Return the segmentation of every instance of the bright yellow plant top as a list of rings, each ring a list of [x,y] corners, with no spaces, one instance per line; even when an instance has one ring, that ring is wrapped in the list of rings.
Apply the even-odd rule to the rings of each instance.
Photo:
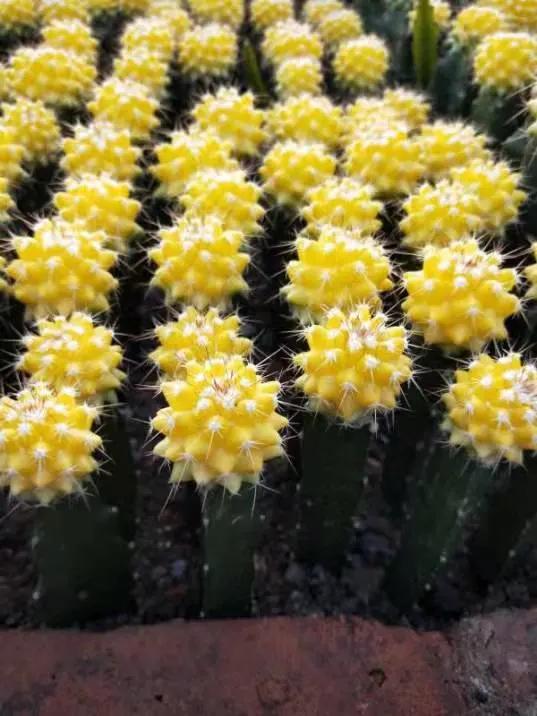
[[[208,23],[213,22],[226,24],[235,29],[239,28],[243,22],[245,10],[245,5],[244,0],[189,0],[189,7],[195,19],[201,23]]]
[[[9,193],[9,186],[8,180],[4,177],[0,177],[0,222],[5,222],[9,220],[9,213],[15,206],[14,202]],[[5,258],[0,263],[2,270],[5,263]],[[0,287],[3,287],[3,280],[0,278]]]
[[[259,154],[261,144],[267,139],[267,134],[263,128],[265,117],[265,111],[255,108],[255,98],[252,92],[241,93],[234,87],[222,87],[214,93],[205,94],[192,110],[192,115],[199,127],[204,130],[210,130],[223,140],[231,143],[232,153],[238,156],[255,156]]]
[[[15,130],[7,126],[0,120],[0,177],[4,178],[10,185],[17,182],[23,175],[22,163],[25,155],[24,147],[21,143],[17,143],[17,136]]]
[[[451,169],[466,166],[471,160],[476,159],[486,160],[492,158],[492,154],[486,147],[487,137],[477,132],[473,127],[462,122],[438,120],[432,124],[423,125],[419,140],[423,154],[423,161],[427,169],[427,176],[436,181],[447,177]]]
[[[340,45],[333,59],[333,68],[336,80],[342,85],[355,89],[371,90],[384,83],[389,64],[389,50],[385,43],[380,37],[370,34],[346,41]]]
[[[364,235],[373,235],[380,229],[381,223],[377,218],[383,207],[382,203],[374,199],[374,190],[371,186],[363,184],[355,179],[334,177],[309,192],[306,197],[308,204],[302,209],[302,215],[307,223],[306,232],[313,237],[317,237],[320,231],[326,226],[332,226],[351,231],[357,231]]]
[[[81,312],[75,312],[70,317],[60,316],[37,321],[37,334],[28,334],[22,338],[26,351],[18,361],[17,368],[31,376],[32,381],[45,383],[55,390],[60,390],[64,387],[70,387],[74,389],[78,398],[99,404],[119,387],[126,375],[118,368],[123,358],[121,348],[113,343],[113,331],[103,326],[95,325],[91,316]]]
[[[120,182],[107,175],[95,176],[87,174],[75,179],[67,178],[65,191],[54,194],[54,205],[58,211],[60,218],[68,222],[80,222],[89,232],[104,231],[108,242],[119,250],[125,251],[129,240],[141,230],[135,222],[141,208],[140,202],[130,198],[130,182]]]
[[[275,144],[265,157],[260,173],[264,183],[263,188],[266,193],[274,197],[278,204],[299,205],[305,201],[308,191],[322,184],[334,175],[336,168],[336,159],[322,144],[304,143],[287,140]]]
[[[381,305],[380,293],[392,288],[393,284],[389,277],[391,272],[390,262],[381,244],[371,237],[364,237],[358,232],[352,233],[326,225],[321,231],[318,240],[314,240],[299,236],[296,241],[297,260],[290,261],[287,265],[287,274],[291,283],[283,287],[282,292],[301,321],[306,323],[321,319],[327,310],[340,307],[343,311],[349,311],[359,304],[366,304],[378,309]]]
[[[476,82],[481,85],[501,93],[510,93],[523,88],[534,82],[537,72],[537,37],[531,34],[523,32],[501,32],[486,37],[479,44],[475,52],[473,69]]]
[[[57,20],[48,25],[43,28],[42,33],[44,44],[52,48],[72,53],[90,63],[95,64],[97,57],[98,42],[92,34],[90,26],[85,22],[78,20]]]
[[[185,379],[162,383],[162,391],[169,406],[159,411],[152,422],[153,428],[166,437],[155,446],[154,452],[175,464],[170,479],[174,483],[192,480],[206,489],[219,484],[235,495],[243,483],[258,483],[265,461],[284,455],[280,431],[288,425],[287,419],[276,412],[280,385],[277,381],[263,381],[253,364],[247,363],[240,357],[217,358],[201,363],[192,361],[187,364]]]
[[[173,0],[152,0],[149,7],[148,14],[152,17],[158,18],[164,20],[173,33],[175,47],[182,36],[192,28],[192,21],[188,13]]]
[[[44,102],[31,100],[21,97],[11,104],[3,104],[3,117],[2,124],[13,136],[13,142],[23,148],[23,160],[29,164],[45,164],[53,159],[60,149],[61,143],[61,135],[59,126],[54,112],[45,106]]]
[[[467,349],[473,351],[481,350],[486,343],[495,339],[504,339],[508,336],[504,323],[507,318],[520,310],[520,301],[511,292],[517,284],[517,275],[515,270],[502,267],[502,256],[497,251],[483,251],[474,238],[452,243],[449,247],[428,246],[423,251],[423,270],[404,273],[403,279],[409,297],[403,302],[403,308],[416,331],[423,335],[426,343],[439,345],[447,350]]]
[[[220,23],[211,23],[203,26],[195,26],[183,35],[179,42],[178,52],[179,60],[182,69],[186,74],[196,77],[208,76],[217,77],[228,75],[236,64],[238,57],[238,40],[236,32],[228,26]]]
[[[201,362],[218,357],[246,356],[252,351],[252,342],[248,339],[239,336],[240,320],[236,313],[225,317],[213,308],[201,313],[191,305],[179,314],[176,320],[156,327],[155,334],[160,343],[159,347],[150,353],[149,357],[169,379],[186,378],[185,366],[190,360]]]
[[[5,32],[12,33],[16,33],[26,28],[36,25],[38,21],[38,15],[35,0],[3,0],[0,4],[0,28]]]
[[[275,104],[267,113],[267,127],[270,133],[279,140],[293,140],[299,142],[316,142],[324,144],[329,148],[334,148],[338,146],[343,128],[342,109],[332,103],[328,97],[316,97],[309,95],[289,98],[284,102]]]
[[[444,180],[434,186],[424,184],[402,204],[406,217],[400,221],[400,227],[405,237],[403,243],[414,249],[421,249],[429,244],[441,247],[484,231],[485,224],[476,195],[470,193],[464,185]]]
[[[488,36],[509,30],[509,23],[505,14],[500,10],[494,7],[486,6],[469,5],[461,10],[457,15],[453,23],[452,32],[454,36],[462,46],[471,46]]]
[[[303,14],[306,21],[315,26],[319,24],[323,18],[332,13],[341,10],[345,8],[345,5],[339,0],[307,0],[303,7]]]
[[[323,53],[323,45],[320,36],[305,23],[301,23],[293,19],[289,19],[272,25],[266,30],[262,44],[262,52],[265,59],[277,68],[285,61],[294,58],[311,58],[320,60]]]
[[[456,371],[455,380],[443,398],[448,413],[443,427],[450,432],[450,444],[467,447],[473,455],[486,464],[495,465],[502,459],[518,464],[522,463],[524,450],[535,451],[537,444],[537,368],[533,365],[523,363],[520,353],[510,353],[498,359],[482,354],[471,361],[466,369]]]
[[[252,0],[250,7],[250,12],[253,25],[260,33],[278,22],[292,19],[293,15],[293,3],[289,0]]]
[[[385,89],[383,96],[383,101],[385,106],[395,111],[400,118],[412,129],[418,129],[424,125],[427,121],[431,108],[430,104],[424,95],[413,90],[402,88],[397,88],[393,89]]]
[[[118,181],[132,181],[140,170],[137,164],[141,154],[141,150],[133,145],[129,132],[125,130],[118,129],[108,123],[100,122],[94,122],[88,125],[76,125],[73,137],[64,137],[63,144],[64,156],[61,163],[62,168],[73,178],[80,178],[84,175],[90,175],[99,176],[105,174]]]
[[[67,315],[77,310],[97,312],[106,311],[109,307],[107,296],[117,288],[118,282],[110,273],[117,260],[116,252],[105,248],[106,238],[105,232],[90,233],[82,225],[68,224],[58,219],[45,219],[35,224],[33,236],[21,236],[12,238],[12,246],[18,256],[6,267],[6,273],[13,281],[12,291],[15,297],[25,305],[29,314],[38,319],[53,314]]]
[[[359,15],[353,10],[345,8],[334,11],[324,16],[318,24],[317,29],[323,41],[328,47],[333,48],[337,47],[343,42],[359,37],[363,32],[363,26]]]
[[[135,141],[147,141],[152,131],[159,123],[157,115],[158,103],[147,88],[136,82],[119,80],[113,77],[99,85],[94,100],[88,103],[88,109],[96,120],[110,123],[119,129],[128,130]]]
[[[0,483],[8,488],[11,496],[47,505],[53,500],[69,494],[84,494],[84,483],[99,466],[92,455],[102,444],[101,438],[90,430],[97,415],[97,408],[80,403],[76,398],[73,391],[66,387],[57,391],[42,383],[36,383],[22,390],[13,397],[4,396],[0,400],[0,443],[2,447],[0,454]]]
[[[248,180],[246,174],[241,170],[228,171],[222,170],[205,170],[196,173],[188,183],[180,200],[185,209],[188,217],[197,217],[204,219],[212,215],[220,220],[225,230],[239,231],[246,237],[260,233],[259,223],[265,212],[259,201],[262,189],[255,183]]]
[[[151,283],[165,291],[167,302],[171,304],[184,303],[203,310],[209,306],[227,308],[234,294],[247,291],[248,286],[243,277],[243,273],[250,260],[249,254],[240,251],[245,242],[245,238],[242,232],[225,228],[217,216],[209,215],[202,218],[186,216],[178,219],[172,227],[159,230],[159,245],[149,251],[149,257],[158,265]]]
[[[171,61],[176,48],[176,42],[173,28],[163,19],[156,17],[143,17],[130,22],[127,26],[121,37],[121,53],[132,53],[140,51],[144,51],[160,57],[161,60],[167,64]]]
[[[537,0],[517,0],[514,2],[511,0],[478,0],[478,4],[482,6],[491,6],[501,11],[505,16],[510,25],[517,29],[536,32],[537,28]]]
[[[140,47],[132,50],[125,50],[113,61],[113,76],[121,81],[130,81],[135,82],[145,87],[150,95],[156,98],[160,98],[165,90],[168,82],[168,62],[158,53]]]
[[[90,14],[87,0],[38,0],[38,13],[40,17],[45,25],[57,21],[77,20],[88,23],[90,22]]]
[[[381,313],[372,313],[368,306],[360,306],[349,313],[336,309],[330,310],[321,324],[308,327],[305,332],[309,350],[295,356],[294,361],[303,373],[297,380],[297,385],[307,396],[309,409],[337,417],[348,424],[361,423],[380,413],[392,410],[395,406],[403,384],[411,377],[411,360],[405,353],[407,338],[404,326],[389,326],[386,316]]]
[[[323,79],[321,62],[318,58],[305,57],[303,58],[292,58],[281,63],[275,70],[275,79],[278,96],[282,98],[297,96],[304,94],[317,95],[321,93]]]

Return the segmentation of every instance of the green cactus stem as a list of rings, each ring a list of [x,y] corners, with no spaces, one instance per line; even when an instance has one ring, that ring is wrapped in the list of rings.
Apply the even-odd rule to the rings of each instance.
[[[437,61],[438,43],[440,33],[438,25],[435,23],[433,9],[429,0],[418,0],[416,10],[416,16],[413,29],[412,46],[412,52],[416,76],[419,85],[424,89],[428,89],[433,78]]]
[[[499,143],[505,142],[519,127],[520,123],[523,119],[524,99],[522,93],[514,93],[510,95],[498,92],[490,88],[482,87],[472,105],[471,118],[474,124],[483,132]]]
[[[359,507],[365,484],[365,466],[371,435],[369,423],[359,428],[345,427],[319,414],[306,413],[303,429],[302,450],[302,474],[299,487],[299,520],[297,540],[297,560],[312,564],[319,564],[336,573],[342,569],[352,534],[353,518]]]
[[[457,43],[453,43],[439,60],[436,67],[431,89],[434,109],[438,114],[449,117],[468,117],[472,95],[471,76],[472,78],[471,57],[468,50]]]
[[[491,481],[492,473],[491,469],[472,460],[464,449],[455,451],[443,444],[445,437],[439,434],[429,455],[422,461],[421,474],[413,488],[409,503],[408,517],[402,532],[400,548],[388,570],[385,585],[388,594],[395,606],[403,612],[407,612],[417,605],[424,593],[432,584],[437,573],[450,558],[455,550],[463,544],[469,522],[478,512],[483,497],[486,493]]]
[[[473,570],[485,583],[490,584],[502,577],[511,575],[516,568],[520,566],[529,552],[537,543],[537,458],[533,456],[527,459],[525,465],[515,468],[505,475],[503,485],[492,497],[477,533],[470,543],[470,556]]]
[[[251,41],[247,39],[244,41],[242,49],[242,65],[246,84],[256,96],[258,102],[260,106],[266,106],[270,100],[270,94],[261,70],[256,51]]]
[[[52,627],[68,627],[130,610],[132,606],[129,549],[126,542],[120,537],[117,520],[117,509],[103,504],[96,495],[89,495],[83,498],[63,499],[49,506],[37,508],[32,544],[34,560],[38,574],[38,586],[34,596],[36,613],[40,622]]]
[[[235,618],[251,616],[252,586],[254,574],[254,554],[260,534],[261,519],[255,508],[256,489],[252,486],[244,485],[237,495],[231,495],[222,487],[214,487],[204,492],[202,509],[203,527],[203,564],[202,611],[206,618]]]

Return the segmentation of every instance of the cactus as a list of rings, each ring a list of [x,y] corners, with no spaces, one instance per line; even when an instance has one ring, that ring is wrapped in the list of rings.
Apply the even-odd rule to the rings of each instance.
[[[244,0],[190,0],[189,5],[191,11],[194,17],[200,24],[213,22],[225,24],[237,29],[241,26],[244,18],[245,10]]]
[[[360,16],[352,10],[346,8],[333,11],[324,16],[318,23],[317,29],[321,38],[327,47],[332,48],[336,48],[342,43],[360,36],[363,32],[363,28]]]
[[[280,63],[275,72],[275,80],[278,95],[283,98],[297,96],[304,94],[317,95],[321,94],[322,80],[322,69],[320,61],[316,58],[312,57],[305,57],[301,58],[291,58]]]
[[[126,130],[117,129],[113,125],[103,122],[94,122],[88,126],[82,125],[76,126],[72,137],[66,137],[63,141],[64,156],[60,165],[71,178],[80,178],[86,175],[108,175],[119,182],[132,181],[140,170],[137,164],[140,158],[141,150],[133,145],[130,133]]]
[[[113,77],[101,84],[95,93],[94,99],[88,103],[87,108],[96,120],[110,123],[118,129],[129,131],[134,141],[148,141],[152,132],[159,123],[157,116],[158,103],[151,95],[146,87],[130,80],[123,81]]]
[[[313,97],[309,95],[291,98],[282,103],[277,103],[267,112],[266,123],[268,131],[278,140],[292,140],[298,142],[314,142],[321,143],[330,148],[336,148],[339,144],[343,126],[342,110],[325,97]]]
[[[391,109],[412,129],[419,129],[425,126],[431,109],[429,102],[424,94],[405,88],[385,89],[382,100],[385,106]]]
[[[54,21],[43,28],[42,33],[44,44],[51,48],[66,51],[84,59],[90,63],[95,64],[97,57],[97,41],[92,34],[89,26],[84,22],[77,20],[66,20],[62,21]]]
[[[16,141],[17,137],[15,130],[9,126],[0,124],[0,171],[1,175],[6,181],[8,186],[13,184],[22,178],[24,175],[22,164],[25,154],[24,146]]]
[[[0,7],[0,34],[6,36],[23,35],[31,28],[35,27],[38,22],[38,15],[36,11],[36,4],[34,0],[4,0]]]
[[[147,18],[139,18],[128,24],[121,38],[120,46],[121,50],[121,54],[128,54],[140,51],[159,56],[161,60],[167,64],[172,60],[175,50],[176,43],[173,28],[163,19],[156,17],[151,17]]]
[[[438,0],[416,0],[415,5],[409,15],[409,22],[412,34],[412,54],[415,72],[418,83],[424,90],[429,87],[433,78],[437,61],[438,39],[442,24],[448,24],[451,11],[448,3]]]
[[[323,53],[323,47],[321,37],[306,24],[290,19],[271,25],[265,32],[261,48],[264,59],[276,68],[286,61],[296,58],[308,58],[320,60]]]
[[[344,9],[343,3],[339,0],[306,0],[302,9],[302,13],[306,21],[313,26],[317,27],[324,17],[334,12]]]
[[[184,34],[179,42],[178,51],[178,58],[180,66],[184,73],[192,77],[224,77],[230,74],[236,64],[238,55],[238,39],[235,31],[226,25],[214,23],[201,26],[195,26]]]
[[[372,422],[377,414],[393,409],[402,386],[411,376],[411,360],[405,355],[406,335],[403,326],[388,326],[384,314],[372,314],[368,307],[363,306],[346,314],[336,308],[328,311],[324,321],[305,330],[309,351],[295,355],[294,362],[303,371],[296,384],[306,395],[311,413],[305,420],[302,442],[302,471],[299,496],[300,520],[298,538],[298,557],[309,562],[319,563],[336,572],[341,568],[349,541],[353,516],[358,508],[364,485],[364,472]]]
[[[164,94],[168,81],[168,62],[158,53],[142,47],[135,49],[124,50],[115,60],[113,66],[114,77],[121,81],[132,81],[146,88],[152,96],[160,97]]]
[[[289,0],[252,0],[250,10],[252,23],[254,27],[258,32],[262,32],[278,22],[288,20],[293,17],[293,3]]]
[[[61,136],[59,126],[53,111],[46,107],[43,102],[30,100],[20,97],[12,104],[3,104],[3,125],[13,136],[13,145],[20,145],[23,149],[23,159],[25,163],[31,165],[48,163],[54,159],[60,150]]]
[[[378,218],[383,206],[381,202],[374,200],[374,188],[349,177],[339,178],[330,179],[311,190],[307,195],[307,203],[301,212],[306,224],[305,232],[312,237],[317,237],[326,225],[351,231],[358,231],[367,236],[376,234],[381,227],[381,223]]]
[[[55,21],[61,21],[78,20],[86,23],[90,21],[90,15],[89,8],[86,2],[81,2],[78,0],[40,0],[39,5],[39,14],[42,21],[46,26]]]
[[[375,35],[364,35],[357,38],[348,40],[340,45],[333,58],[333,70],[336,82],[342,86],[355,90],[361,90],[372,91],[382,85],[385,81],[389,65],[389,51],[383,40]]]
[[[245,363],[240,356],[214,358],[203,363],[189,362],[184,379],[163,383],[162,390],[169,407],[160,410],[152,422],[153,428],[166,437],[155,446],[155,453],[173,462],[171,482],[175,484],[192,480],[204,491],[204,569],[203,612],[206,616],[235,616],[249,613],[254,550],[257,527],[252,514],[255,491],[265,461],[284,454],[279,431],[287,425],[287,420],[276,412],[279,383],[262,381],[254,365]]]
[[[472,127],[461,122],[453,122],[437,121],[431,124],[423,126],[419,141],[422,148],[427,177],[433,181],[438,181],[448,176],[451,170],[460,167],[464,167],[472,160],[479,159],[483,161],[492,159],[492,154],[486,147],[487,137],[476,132]]]
[[[507,31],[509,27],[508,19],[502,11],[492,6],[469,5],[460,10],[454,20],[451,32],[458,43],[463,47],[468,46],[472,47],[484,38],[494,34]]]
[[[163,20],[171,30],[173,34],[175,48],[179,41],[184,34],[192,28],[192,21],[188,13],[173,0],[152,0],[150,7],[150,16]]]

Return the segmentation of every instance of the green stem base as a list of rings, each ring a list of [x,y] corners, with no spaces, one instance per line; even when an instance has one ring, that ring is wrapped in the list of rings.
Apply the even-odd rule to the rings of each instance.
[[[524,105],[524,96],[520,93],[514,93],[510,95],[500,94],[490,89],[482,88],[472,105],[471,118],[476,127],[498,142],[503,142],[515,132],[522,120]]]
[[[204,556],[202,602],[203,616],[211,618],[237,618],[251,616],[251,595],[254,572],[254,555],[260,532],[260,518],[255,512],[255,503],[256,489],[251,486],[244,486],[237,495],[232,495],[220,487],[210,488],[204,495],[202,511],[203,523],[203,548]]]
[[[365,484],[364,473],[371,432],[368,424],[360,428],[346,428],[335,423],[318,414],[306,413],[303,429],[302,450],[302,475],[299,487],[299,521],[296,556],[298,560],[311,564],[319,564],[336,573],[342,569],[352,533],[352,521],[360,502]]]

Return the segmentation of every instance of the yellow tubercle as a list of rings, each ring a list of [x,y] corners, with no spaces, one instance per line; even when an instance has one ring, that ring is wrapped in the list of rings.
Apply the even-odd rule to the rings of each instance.
[[[291,140],[299,142],[319,142],[330,148],[338,147],[343,127],[342,114],[341,108],[333,104],[328,97],[316,97],[308,95],[289,98],[285,102],[276,104],[267,113],[267,128],[274,137],[280,140]]]
[[[266,30],[262,44],[262,52],[265,59],[277,68],[284,62],[293,58],[311,58],[320,60],[323,53],[322,41],[319,35],[310,28],[307,24],[301,23],[293,19],[289,19],[272,25]]]
[[[113,343],[113,331],[106,327],[94,324],[92,317],[86,313],[76,312],[69,317],[59,316],[48,319],[37,320],[37,334],[30,334],[23,337],[23,344],[26,351],[18,361],[17,368],[31,376],[32,381],[42,382],[57,390],[67,387],[72,388],[76,393],[77,398],[99,404],[103,402],[106,394],[119,388],[126,375],[118,368],[123,358],[121,348]]]
[[[313,237],[317,237],[324,226],[331,226],[351,231],[357,231],[364,235],[373,235],[380,229],[381,223],[377,218],[382,210],[384,204],[374,199],[374,190],[371,186],[363,184],[359,181],[348,177],[341,178],[335,177],[308,192],[306,199],[308,203],[301,212],[307,223],[306,232]]]
[[[83,58],[87,63],[96,64],[98,44],[96,39],[92,34],[90,26],[85,22],[78,20],[56,20],[43,28],[42,33],[44,44],[48,47],[72,53],[78,57]]]
[[[177,482],[193,480],[200,486],[208,488],[219,484],[235,495],[243,483],[258,483],[265,462],[284,454],[280,432],[289,422],[277,412],[280,384],[276,381],[263,381],[253,364],[247,363],[240,357],[214,359],[201,363],[192,361],[187,364],[185,379],[162,383],[162,390],[168,406],[158,412],[152,423],[153,429],[166,437],[155,446],[154,453],[174,463],[170,481]]]
[[[359,304],[366,304],[374,308],[379,308],[381,304],[380,293],[394,287],[390,278],[391,268],[389,260],[382,246],[373,237],[363,236],[358,232],[352,233],[326,225],[321,231],[318,240],[314,240],[299,236],[296,241],[297,260],[290,261],[287,265],[287,274],[291,283],[283,287],[282,292],[301,321],[305,323],[320,320],[327,311],[333,308],[349,311]]]
[[[130,198],[130,183],[118,181],[107,175],[96,176],[86,174],[78,178],[67,178],[65,190],[54,194],[54,205],[58,211],[60,218],[67,222],[78,222],[90,232],[103,231],[107,238],[107,242],[118,250],[125,251],[129,240],[141,230],[135,222],[141,208],[140,202]]]
[[[73,137],[64,137],[63,144],[64,156],[61,163],[62,167],[71,178],[80,178],[85,175],[108,175],[118,181],[132,181],[140,170],[137,163],[141,155],[141,150],[133,145],[128,131],[117,129],[113,126],[103,122],[94,122],[88,125],[76,125]]]
[[[201,362],[218,357],[246,356],[252,351],[252,344],[250,340],[239,336],[240,321],[236,313],[225,317],[213,308],[209,308],[206,312],[200,312],[190,305],[180,313],[176,320],[156,327],[155,334],[160,344],[158,348],[149,354],[149,358],[155,363],[168,379],[184,378],[186,374],[186,366],[189,361]]]
[[[157,115],[158,107],[158,102],[146,87],[130,80],[123,81],[113,77],[101,84],[96,91],[94,99],[86,106],[96,120],[110,123],[118,129],[129,131],[134,141],[147,141],[159,122]]]
[[[524,364],[519,353],[510,353],[497,359],[482,354],[473,359],[465,369],[457,370],[454,381],[442,398],[448,412],[443,427],[449,434],[449,440],[452,445],[465,447],[482,462],[493,466],[503,459],[516,464],[522,464],[524,451],[535,451],[537,447],[537,370],[533,364]]]
[[[368,306],[359,306],[350,312],[333,309],[328,312],[323,323],[306,328],[305,335],[309,350],[295,356],[294,361],[303,373],[295,382],[308,398],[308,406],[311,410],[329,414],[339,418],[348,424],[361,423],[380,413],[392,410],[395,406],[402,387],[411,377],[411,359],[406,355],[407,335],[403,326],[389,326],[386,316],[381,313],[373,313]]]
[[[260,33],[278,22],[287,20],[293,18],[293,3],[289,0],[252,0],[250,7],[250,12],[253,25]]]
[[[179,62],[182,68],[188,75],[201,77],[206,76],[218,77],[228,75],[236,64],[238,56],[238,39],[235,30],[226,25],[218,23],[212,23],[205,25],[195,26],[183,35],[179,42],[178,52]]]
[[[274,197],[277,203],[284,205],[299,205],[305,201],[308,191],[322,184],[334,175],[336,168],[336,158],[321,144],[296,142],[287,140],[275,144],[265,157],[260,173],[263,182],[263,188],[266,193]]]
[[[210,130],[223,140],[231,144],[233,154],[240,156],[255,156],[259,154],[261,144],[267,139],[267,134],[263,127],[266,112],[255,107],[255,98],[252,92],[241,93],[234,87],[222,87],[214,93],[204,95],[191,112],[197,126],[204,130]]]
[[[117,261],[117,253],[106,248],[106,235],[102,232],[89,232],[80,224],[69,224],[57,218],[42,220],[35,225],[32,236],[13,237],[12,246],[18,257],[6,267],[6,273],[13,282],[12,289],[13,295],[26,306],[29,313],[37,319],[53,314],[68,315],[76,310],[98,312],[109,310],[108,295],[117,288],[118,281],[109,273]]]
[[[247,291],[248,287],[242,275],[250,260],[249,254],[240,250],[246,241],[243,232],[226,228],[217,216],[191,217],[187,215],[177,220],[173,226],[159,231],[159,245],[149,251],[149,257],[158,265],[151,283],[165,291],[167,301],[171,304],[184,303],[202,311],[209,306],[227,308],[234,294]]]
[[[284,98],[303,95],[301,94],[316,95],[321,94],[323,80],[321,63],[319,59],[310,57],[294,58],[286,60],[279,64],[275,71],[275,77],[277,92],[279,97]]]
[[[332,12],[324,16],[318,23],[317,28],[322,40],[328,47],[333,48],[337,47],[343,42],[359,37],[363,32],[363,27],[360,17],[354,10],[350,9],[344,8]]]
[[[11,496],[24,500],[46,504],[65,495],[84,493],[84,484],[99,465],[91,455],[102,446],[102,439],[90,429],[97,415],[96,408],[80,403],[76,398],[73,391],[67,388],[55,390],[41,382],[29,386],[12,397],[0,398],[0,483],[8,488]]]
[[[487,36],[502,32],[509,30],[509,23],[506,17],[502,11],[494,7],[488,6],[470,5],[460,10],[453,23],[452,30],[452,34],[462,46],[472,46]]]
[[[30,164],[44,164],[52,160],[60,150],[61,144],[61,135],[59,126],[54,112],[45,106],[44,102],[31,100],[20,97],[11,104],[3,104],[3,125],[13,136],[13,142],[23,148],[23,160]]]
[[[507,318],[520,310],[520,301],[511,292],[517,285],[517,273],[512,269],[502,268],[502,256],[497,251],[483,251],[474,238],[452,243],[449,247],[427,246],[423,253],[423,268],[419,271],[406,272],[403,278],[408,297],[403,304],[403,308],[416,331],[423,335],[426,343],[439,345],[448,351],[465,349],[473,351],[481,350],[488,341],[507,338],[507,331],[504,323]]]
[[[478,199],[461,184],[444,180],[434,186],[424,184],[402,204],[405,215],[399,225],[405,237],[402,243],[413,249],[421,249],[429,244],[443,248],[454,242],[484,231],[485,221],[480,210]]]
[[[340,45],[333,59],[333,68],[336,80],[342,85],[355,89],[371,90],[384,83],[389,64],[389,52],[388,48],[382,39],[376,35],[370,34],[346,41]]]
[[[475,79],[478,84],[501,93],[511,93],[525,87],[533,82],[537,74],[537,37],[529,33],[523,32],[500,32],[484,38],[476,48],[473,66]]]
[[[226,171],[210,169],[197,172],[187,184],[184,193],[179,200],[186,210],[186,217],[197,217],[204,219],[214,215],[222,224],[224,230],[238,231],[247,237],[258,234],[261,229],[259,222],[264,214],[264,210],[259,201],[261,194],[261,188],[255,183],[248,180],[246,174],[241,170]]]

